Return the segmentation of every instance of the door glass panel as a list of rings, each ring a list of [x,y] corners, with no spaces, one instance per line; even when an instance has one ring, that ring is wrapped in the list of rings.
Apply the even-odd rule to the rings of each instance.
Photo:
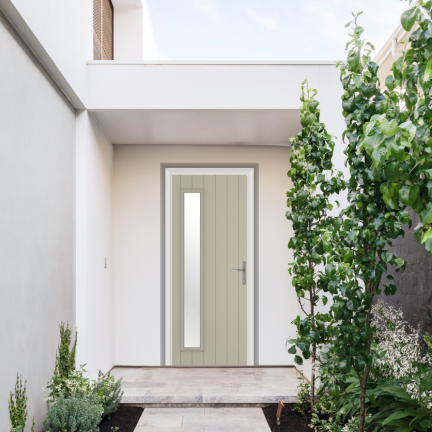
[[[201,262],[201,212],[200,193],[184,193],[184,344],[185,348],[199,348],[201,336],[200,321],[201,310],[200,301],[201,276],[200,272]]]

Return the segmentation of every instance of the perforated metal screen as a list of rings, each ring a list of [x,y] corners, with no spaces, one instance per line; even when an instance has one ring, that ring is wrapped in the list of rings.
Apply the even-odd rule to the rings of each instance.
[[[114,60],[113,45],[113,6],[111,0],[93,0],[93,60]]]

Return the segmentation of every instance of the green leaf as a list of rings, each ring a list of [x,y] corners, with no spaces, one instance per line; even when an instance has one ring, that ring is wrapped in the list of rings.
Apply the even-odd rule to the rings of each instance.
[[[375,133],[365,138],[364,143],[363,141],[364,147],[365,149],[368,154],[371,155],[375,149],[379,147],[383,142],[385,138],[384,134],[377,131]]]
[[[404,418],[408,416],[414,416],[418,413],[416,411],[410,410],[406,410],[404,411],[397,411],[393,413],[388,417],[384,420],[382,424],[385,425],[389,423],[393,420]]]
[[[350,344],[354,346],[358,345],[358,344],[360,341],[360,335],[357,333],[353,333],[351,334],[350,334],[348,339],[349,339]]]
[[[336,273],[336,269],[333,264],[328,264],[325,268],[325,272],[329,279],[333,279],[335,277]]]
[[[351,49],[348,54],[347,61],[348,65],[350,66],[352,71],[356,73],[359,72],[360,66],[360,50],[356,49]]]
[[[400,188],[399,193],[399,198],[402,203],[407,206],[412,206],[416,200],[418,196],[418,186],[416,185],[411,186],[405,185]]]
[[[430,58],[426,64],[426,68],[423,80],[425,82],[429,81],[432,75],[432,58]]]
[[[390,75],[386,77],[385,84],[391,92],[396,87],[395,84],[395,78],[391,75]]]
[[[390,262],[394,256],[391,252],[385,251],[383,251],[381,255],[382,260],[386,263],[390,263]]]
[[[399,128],[399,127],[398,123],[394,119],[390,122],[389,123],[387,119],[385,119],[381,122],[380,127],[383,133],[389,137],[393,137],[397,132]]]
[[[393,182],[397,181],[401,173],[401,170],[399,166],[399,162],[393,161],[386,165],[384,169],[384,176],[388,181]]]
[[[425,245],[426,250],[432,255],[432,237],[429,237],[426,242]]]
[[[411,432],[414,428],[414,426],[405,425],[401,425],[394,431],[397,432]]]
[[[424,233],[421,239],[421,244],[425,243],[428,239],[432,233],[432,228],[431,228],[425,233]]]
[[[328,298],[325,296],[324,297],[323,295],[322,300],[324,307],[328,302]]]
[[[374,150],[372,154],[373,165],[377,170],[380,169],[386,160],[388,156],[388,152],[387,148],[383,147],[379,147]]]
[[[300,356],[296,355],[294,359],[295,363],[299,365],[302,365],[303,364],[303,360]]]
[[[415,23],[417,18],[417,7],[408,10],[402,13],[401,19],[401,23],[404,29],[404,30],[409,31],[411,30]]]
[[[409,224],[411,221],[410,214],[406,211],[404,210],[399,212],[398,217],[401,223],[404,224]]]
[[[358,304],[357,300],[349,300],[347,303],[347,308],[351,311],[356,311],[358,308]]]
[[[294,345],[290,347],[288,351],[288,353],[292,354],[296,354],[296,346]]]
[[[351,249],[347,247],[344,247],[341,252],[342,256],[343,262],[347,263],[351,263],[353,259],[353,253]]]

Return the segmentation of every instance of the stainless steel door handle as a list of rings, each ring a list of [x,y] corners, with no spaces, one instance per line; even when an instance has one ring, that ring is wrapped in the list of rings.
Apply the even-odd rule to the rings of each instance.
[[[230,271],[242,271],[243,273],[243,277],[242,284],[245,285],[246,285],[246,263],[247,262],[243,261],[242,266],[244,268],[238,269],[233,269]]]

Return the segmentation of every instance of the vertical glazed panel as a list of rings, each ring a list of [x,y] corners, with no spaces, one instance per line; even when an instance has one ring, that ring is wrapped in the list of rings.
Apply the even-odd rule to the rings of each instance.
[[[184,211],[184,251],[183,268],[184,274],[184,348],[199,348],[201,345],[201,194],[186,192],[184,195],[184,203],[183,207]]]

